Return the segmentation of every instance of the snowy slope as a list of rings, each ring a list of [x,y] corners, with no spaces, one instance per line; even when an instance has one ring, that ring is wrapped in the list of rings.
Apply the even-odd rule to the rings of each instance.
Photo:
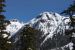
[[[44,36],[49,33],[48,37],[49,35],[50,39],[52,37],[54,33],[53,33],[58,27],[58,30],[62,29],[69,29],[69,24],[68,23],[70,22],[69,17],[65,17],[58,14],[59,13],[48,12],[44,12],[42,13],[35,18],[34,18],[25,24],[26,23],[20,22],[16,19],[10,20],[10,23],[12,23],[8,25],[6,29],[8,33],[9,31],[11,34],[11,36],[16,33],[20,28],[21,30],[21,26],[22,27],[25,25],[30,25],[31,27],[35,27],[34,28],[39,30],[43,32],[43,35],[41,36]],[[66,28],[64,28],[64,27],[65,27]]]
[[[10,33],[10,36],[14,35],[20,28],[21,30],[21,27],[25,24],[20,22],[16,19],[12,19],[14,20],[10,20],[10,24],[6,27],[6,31]]]
[[[65,34],[64,34],[65,30],[68,30],[71,27],[69,26],[70,25],[69,22],[70,22],[70,20],[69,17],[65,17],[60,15],[60,14],[57,13],[53,13],[53,12],[44,12],[39,15],[36,18],[34,18],[25,24],[18,21],[18,20],[12,20],[12,21],[10,21],[11,24],[8,25],[6,29],[7,30],[7,32],[10,32],[11,33],[11,37],[13,35],[20,31],[19,30],[21,30],[22,29],[22,27],[28,26],[27,25],[29,25],[31,27],[35,28],[35,29],[40,30],[42,32],[41,38],[45,37],[44,40],[42,41],[42,43],[41,43],[41,47],[44,48],[42,47],[49,39],[53,39],[53,41],[56,41],[56,38],[54,37],[55,36],[57,35],[58,36],[58,38],[61,38],[63,42],[64,41],[64,39],[66,40],[67,38],[64,37]],[[61,47],[64,50],[63,48],[65,48],[65,47],[69,46],[70,50],[72,49],[73,43],[70,42],[70,43],[67,42],[65,41],[67,44],[64,44],[64,46]],[[56,50],[56,48],[53,48],[54,50]],[[60,43],[61,44],[60,40],[58,39]],[[58,34],[60,32],[60,34]],[[58,35],[60,35],[59,37]],[[54,40],[53,38],[55,38]],[[72,44],[71,46],[70,44]],[[61,36],[63,36],[61,37]],[[63,38],[65,38],[63,39]],[[46,36],[46,37],[45,36]],[[38,38],[39,38],[39,37]],[[49,41],[50,42],[50,41]],[[45,47],[44,47],[45,48]],[[44,49],[43,50],[44,50]]]
[[[53,39],[53,37],[56,35],[58,36],[58,38],[59,38],[64,41],[64,39],[63,38],[65,38],[65,40],[67,40],[67,38],[65,38],[65,30],[67,30],[70,29],[70,20],[69,17],[61,16],[60,14],[57,13],[53,13],[53,12],[44,12],[37,16],[36,18],[34,18],[27,23],[27,25],[28,25],[43,32],[42,36],[41,37],[45,37],[45,39],[42,41],[41,46],[43,48],[42,46],[44,45],[44,44],[47,45],[45,44],[50,38]],[[65,46],[60,47],[62,48],[62,50],[65,50],[63,48],[65,48],[66,47],[69,46],[69,49],[72,50],[73,49],[73,43],[71,42],[68,43],[68,41],[67,42],[65,41],[66,42],[66,45],[63,43],[63,45],[65,45]],[[60,40],[58,39],[59,41],[58,42],[60,42],[60,44],[61,44]],[[58,34],[60,32],[60,36],[59,36],[59,34]],[[62,36],[62,38],[60,36]],[[46,36],[46,37],[45,36]],[[71,45],[72,44],[72,45]],[[45,48],[45,47],[44,47]],[[44,49],[43,49],[44,50]],[[55,49],[56,50],[56,49]],[[60,49],[59,49],[60,50]]]
[[[61,28],[64,33],[65,29],[69,29],[69,27],[68,23],[70,22],[69,17],[65,17],[58,14],[59,13],[48,12],[44,12],[42,13],[35,18],[34,17],[31,21],[30,20],[28,24],[32,27],[34,27],[34,28],[42,31],[43,33],[42,37],[48,34],[48,36],[44,39],[43,44],[48,38],[52,38],[55,33],[56,35],[56,30],[57,32],[61,31]]]

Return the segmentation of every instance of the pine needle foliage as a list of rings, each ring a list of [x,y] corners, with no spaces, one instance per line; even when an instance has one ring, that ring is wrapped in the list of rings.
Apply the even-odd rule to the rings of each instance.
[[[6,21],[4,14],[3,16],[3,12],[4,12],[6,11],[2,8],[6,6],[5,3],[4,5],[5,0],[0,0],[0,50],[9,50],[11,47],[11,41],[7,38],[11,35],[4,30],[6,30],[6,26],[10,23],[7,19]]]

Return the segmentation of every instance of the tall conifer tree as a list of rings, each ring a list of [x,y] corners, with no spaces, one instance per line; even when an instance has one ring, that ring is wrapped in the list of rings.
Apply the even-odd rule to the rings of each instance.
[[[9,50],[10,46],[10,42],[11,43],[9,39],[8,38],[10,34],[3,30],[7,29],[6,28],[6,27],[10,22],[7,20],[5,20],[5,15],[4,17],[3,12],[4,12],[6,11],[2,8],[6,6],[5,3],[4,5],[5,0],[0,0],[0,50]]]
[[[61,14],[69,15],[71,23],[70,21],[70,27],[74,28],[70,30],[68,30],[70,31],[66,34],[71,35],[70,39],[71,41],[72,43],[73,41],[73,50],[75,50],[75,37],[72,37],[72,35],[73,31],[75,34],[75,15],[74,17],[75,13],[75,1],[73,1],[73,5],[72,3],[66,10],[64,10]]]
[[[72,16],[75,15],[75,2],[74,0],[73,4],[72,4],[65,10],[60,14],[62,14],[69,15],[71,22],[73,22],[73,20]],[[74,23],[72,23],[72,24],[73,24]]]
[[[70,27],[73,27],[73,29],[69,32],[73,33],[71,32],[75,32],[75,27],[74,29],[75,21],[75,16],[74,18],[75,12],[75,2],[74,0],[73,4],[72,4],[65,10],[60,14],[62,14],[69,15],[70,21]]]

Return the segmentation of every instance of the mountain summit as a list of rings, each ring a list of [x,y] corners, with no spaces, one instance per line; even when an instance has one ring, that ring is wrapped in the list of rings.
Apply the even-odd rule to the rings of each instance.
[[[19,35],[20,37],[20,32],[23,32],[21,31],[25,28],[23,27],[29,26],[33,28],[42,32],[41,34],[40,32],[40,39],[43,39],[39,41],[41,41],[40,46],[41,49],[39,50],[52,50],[50,49],[55,50],[58,48],[60,50],[61,47],[62,50],[67,47],[68,49],[68,46],[70,50],[74,48],[72,47],[73,45],[73,43],[69,41],[69,37],[65,35],[65,30],[71,29],[70,28],[70,21],[69,17],[65,17],[60,15],[61,14],[50,12],[44,12],[40,14],[35,18],[34,18],[28,22],[24,24],[25,23],[20,23],[19,21],[15,20],[10,21],[11,23],[12,24],[8,25],[6,30],[11,33],[11,37],[13,35],[16,35],[14,36],[15,38],[16,40],[17,38],[16,42],[18,39]],[[70,45],[71,43],[72,45]]]
[[[62,50],[67,47],[67,49],[69,45],[69,49],[72,50],[73,49],[73,43],[69,41],[68,35],[67,37],[65,34],[65,30],[69,30],[70,28],[70,21],[69,17],[61,16],[60,14],[51,12],[44,12],[42,13],[35,18],[34,18],[31,20],[25,25],[27,25],[41,31],[42,33],[41,32],[42,36],[41,34],[41,40],[43,38],[45,39],[42,41],[41,45],[40,45],[42,49],[40,50],[46,50],[47,48],[49,50],[51,48],[52,49],[53,48],[55,50],[57,49],[55,48],[62,48]],[[61,43],[62,41],[62,45]],[[70,45],[71,43],[72,45]],[[39,38],[39,37],[38,36],[38,38]],[[45,37],[46,38],[44,38],[44,37]],[[48,47],[49,47],[50,48],[48,48]],[[60,50],[61,49],[59,49],[59,50]]]
[[[21,30],[21,27],[25,24],[21,22],[20,22],[16,19],[12,19],[14,20],[10,20],[10,24],[6,27],[6,31],[11,34],[9,35],[12,36],[17,33],[15,32],[18,32],[20,28]]]
[[[65,17],[58,14],[59,13],[48,12],[44,12],[42,13],[35,18],[34,17],[31,21],[30,20],[28,24],[32,27],[39,30],[43,32],[43,33],[42,37],[46,35],[48,36],[44,39],[43,44],[48,38],[52,38],[55,33],[56,35],[56,32],[60,32],[60,31],[64,32],[66,30],[64,29],[69,29],[69,25],[68,24],[70,21],[69,17]]]

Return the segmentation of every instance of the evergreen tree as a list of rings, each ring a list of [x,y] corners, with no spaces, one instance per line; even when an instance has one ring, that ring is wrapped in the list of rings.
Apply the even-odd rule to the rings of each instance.
[[[65,10],[60,14],[62,14],[69,15],[70,21],[70,27],[72,28],[74,28],[70,30],[69,32],[71,35],[74,31],[75,33],[75,28],[74,27],[75,23],[75,17],[72,15],[75,15],[75,2],[74,0],[73,4],[72,4]]]
[[[6,11],[2,9],[4,8],[2,7],[5,7],[5,3],[4,5],[5,0],[0,0],[0,50],[9,50],[11,44],[9,43],[11,43],[9,39],[8,38],[10,34],[5,31],[6,27],[10,22],[7,20],[5,20],[5,17],[2,13]]]
[[[40,41],[39,40],[41,35],[39,34],[40,32],[39,31],[34,29],[35,28],[29,27],[25,27],[21,33],[22,33],[22,35],[21,39],[22,45],[20,46],[22,46],[21,50],[36,50],[40,49]]]
[[[73,4],[72,4],[65,10],[60,14],[62,14],[69,15],[71,23],[70,21],[70,29],[72,27],[74,29],[68,30],[70,31],[64,34],[70,35],[70,41],[74,44],[73,49],[74,50],[75,50],[75,37],[72,37],[72,33],[74,32],[75,34],[75,16],[72,15],[75,15],[75,2],[74,0]]]
[[[73,4],[72,4],[65,10],[60,14],[70,15],[69,16],[71,21],[71,25],[72,27],[74,23],[75,25],[74,21],[73,17],[72,19],[73,15],[75,15],[75,2],[74,0]]]

